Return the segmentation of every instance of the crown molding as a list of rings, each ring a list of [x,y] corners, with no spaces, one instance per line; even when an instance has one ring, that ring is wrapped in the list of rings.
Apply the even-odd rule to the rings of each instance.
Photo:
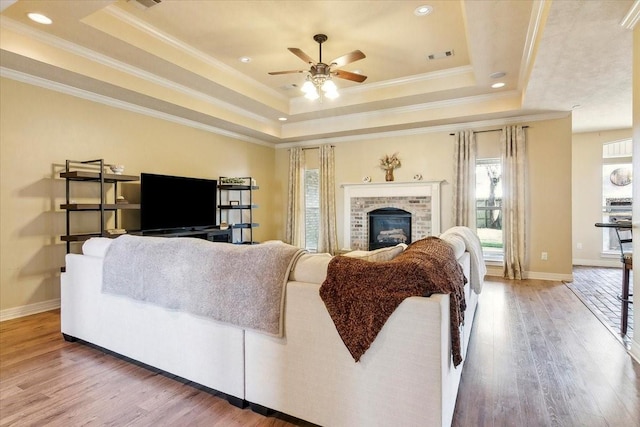
[[[416,75],[410,76],[378,82],[358,85],[346,88],[339,88],[340,97],[356,97],[360,95],[378,90],[393,88],[397,88],[401,86],[415,86],[425,82],[468,74],[473,74],[473,68],[470,66],[462,66],[454,68]],[[305,107],[310,101],[304,97],[304,94],[290,99],[289,103],[291,112],[296,111],[308,112]]]
[[[160,77],[107,56],[57,37],[35,29],[3,16],[0,19],[0,25],[5,28],[38,41],[52,47],[57,48],[140,79],[147,81],[167,89],[178,92],[225,110],[230,111],[243,117],[273,126],[276,121],[248,111],[214,97],[202,93]]]
[[[4,11],[6,9],[10,6],[17,2],[17,0],[0,0],[0,12]]]
[[[627,13],[620,23],[621,26],[632,31],[640,20],[640,0],[636,0],[632,5]]]
[[[328,117],[288,123],[281,126],[283,130],[289,127],[296,127],[303,123],[312,124],[310,123],[333,122],[337,120],[350,122],[365,123],[376,119],[381,116],[396,116],[437,109],[441,109],[476,104],[482,102],[487,102],[519,96],[520,92],[515,90],[492,93],[488,93],[484,94],[452,99],[448,99],[425,103],[364,112],[360,113],[345,114],[338,117]]]
[[[63,84],[10,69],[4,67],[0,67],[0,77],[7,78],[51,90],[68,95],[124,110],[175,123],[181,125],[201,130],[215,134],[267,147],[274,148],[275,144],[264,141],[234,132],[228,131],[223,129],[148,108],[140,106]]]
[[[395,87],[403,85],[413,85],[432,80],[437,80],[449,77],[457,76],[465,74],[473,73],[473,68],[470,66],[462,66],[453,68],[421,74],[394,79],[373,83],[365,84],[348,88],[340,89],[340,92],[347,94],[355,94],[359,92],[364,92],[377,89]]]
[[[534,64],[537,44],[542,36],[542,32],[551,4],[551,0],[537,0],[533,2],[532,11],[529,24],[527,31],[526,39],[520,66],[520,74],[518,78],[518,88],[521,89],[526,87]]]
[[[464,130],[470,130],[487,127],[503,126],[507,125],[559,119],[565,118],[570,115],[570,112],[556,112],[552,113],[547,113],[486,120],[470,122],[462,122],[444,125],[430,126],[419,128],[395,131],[379,132],[340,137],[323,138],[291,143],[280,143],[275,146],[276,149],[288,149],[294,147],[299,147],[316,146],[320,144],[338,144],[364,140],[384,138],[392,138],[433,133],[449,133]]]

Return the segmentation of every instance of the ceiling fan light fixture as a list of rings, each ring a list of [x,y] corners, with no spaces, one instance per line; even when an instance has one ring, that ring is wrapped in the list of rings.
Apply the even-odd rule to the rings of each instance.
[[[312,92],[317,92],[316,88],[309,78],[307,78],[307,79],[303,85],[302,84],[301,91],[304,92],[306,94]]]
[[[315,88],[311,91],[305,93],[304,97],[310,100],[315,100],[319,98],[320,96]]]
[[[314,100],[320,98],[322,103],[322,98],[334,99],[339,96],[337,87],[332,80],[334,76],[338,78],[354,81],[360,83],[366,80],[367,76],[353,72],[337,69],[332,67],[341,67],[345,65],[366,58],[365,54],[358,50],[353,51],[347,54],[343,55],[328,63],[323,62],[322,55],[322,43],[326,42],[328,38],[325,34],[316,34],[313,38],[319,45],[319,58],[318,62],[314,61],[311,57],[298,48],[288,48],[288,50],[311,66],[308,70],[293,70],[269,72],[270,75],[277,75],[307,72],[306,79],[301,89],[307,99]]]
[[[335,92],[337,93],[337,87],[334,82],[330,79],[326,79],[320,88],[326,93]]]

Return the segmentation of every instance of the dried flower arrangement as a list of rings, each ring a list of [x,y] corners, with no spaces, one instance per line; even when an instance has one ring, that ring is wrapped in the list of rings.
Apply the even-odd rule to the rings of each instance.
[[[380,168],[386,171],[385,178],[386,181],[394,181],[393,169],[401,167],[401,162],[398,156],[398,151],[392,155],[384,155],[380,160]]]
[[[388,155],[383,155],[385,156],[380,159],[380,168],[384,170],[388,170],[397,168],[401,167],[401,162],[399,158],[398,159],[398,154],[397,152],[390,156]]]

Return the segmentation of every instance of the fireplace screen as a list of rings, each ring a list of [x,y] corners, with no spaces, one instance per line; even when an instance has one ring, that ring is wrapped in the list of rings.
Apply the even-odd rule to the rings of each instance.
[[[368,213],[369,231],[369,251],[383,247],[394,246],[400,243],[411,244],[411,213],[401,209],[393,208],[380,208],[372,211]]]

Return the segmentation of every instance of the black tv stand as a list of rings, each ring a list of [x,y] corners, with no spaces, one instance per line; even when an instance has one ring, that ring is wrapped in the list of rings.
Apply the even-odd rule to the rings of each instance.
[[[199,238],[215,242],[232,243],[230,228],[222,230],[218,227],[201,228],[195,227],[187,227],[185,228],[157,229],[151,230],[146,230],[130,233],[135,235],[161,237],[190,237]]]

